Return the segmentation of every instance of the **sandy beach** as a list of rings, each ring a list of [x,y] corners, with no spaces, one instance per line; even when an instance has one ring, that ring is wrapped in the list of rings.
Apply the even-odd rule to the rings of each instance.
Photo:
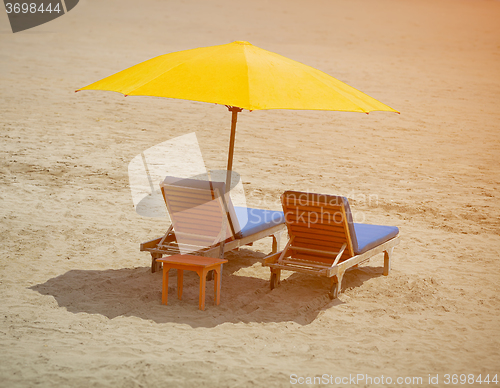
[[[500,0],[473,0],[234,1],[86,0],[62,17],[35,28],[13,34],[6,13],[0,12],[0,126],[1,130],[0,190],[0,387],[135,387],[440,386],[478,386],[477,376],[500,379],[500,28]],[[239,113],[233,168],[241,175],[248,206],[280,210],[279,197],[287,189],[348,196],[353,210],[366,223],[399,226],[402,244],[395,248],[391,274],[383,277],[383,254],[345,275],[339,299],[328,299],[328,279],[287,272],[279,288],[269,290],[269,270],[260,264],[272,246],[270,238],[226,255],[220,306],[212,305],[213,288],[208,286],[206,311],[198,310],[198,278],[193,272],[185,275],[183,301],[170,297],[168,307],[161,304],[161,272],[151,273],[149,253],[139,251],[139,243],[161,236],[169,226],[166,219],[139,216],[132,205],[127,166],[143,149],[195,131],[207,169],[225,169],[231,117],[226,108],[214,104],[148,97],[124,97],[119,93],[75,90],[152,57],[180,50],[243,40],[324,71],[401,112],[360,113],[271,110]],[[466,385],[452,384],[452,375],[468,375]],[[328,383],[306,384],[314,376],[328,376]],[[359,380],[334,380],[351,376]]]

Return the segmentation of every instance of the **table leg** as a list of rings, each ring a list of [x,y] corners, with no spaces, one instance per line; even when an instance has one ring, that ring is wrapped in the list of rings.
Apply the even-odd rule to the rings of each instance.
[[[203,270],[198,272],[198,274],[200,278],[200,283],[199,302],[199,308],[200,310],[204,310],[205,306],[205,295],[206,281],[206,277],[207,271]]]
[[[214,284],[214,297],[216,305],[219,305],[220,303],[221,280],[222,275],[221,271],[222,267],[221,265],[220,267],[214,270],[215,275]]]
[[[167,305],[168,297],[168,279],[169,269],[170,269],[167,265],[163,265],[163,273],[162,292],[162,304],[163,304]]]
[[[177,271],[177,287],[178,299],[181,300],[183,291],[183,270],[179,269]]]

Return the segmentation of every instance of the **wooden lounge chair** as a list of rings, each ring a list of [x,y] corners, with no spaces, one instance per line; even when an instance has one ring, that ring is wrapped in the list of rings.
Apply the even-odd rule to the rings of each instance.
[[[228,194],[225,194],[225,183],[190,179],[183,179],[167,176],[160,186],[172,224],[164,236],[141,244],[139,250],[150,252],[152,257],[152,272],[157,271],[161,265],[155,261],[165,255],[183,254],[187,253],[198,256],[223,258],[225,252],[233,250],[245,245],[252,245],[254,241],[267,237],[272,237],[272,253],[277,252],[281,233],[286,230],[283,212],[234,206]]]
[[[281,270],[286,270],[327,277],[332,279],[329,295],[332,300],[340,294],[342,278],[346,270],[367,261],[376,254],[384,252],[384,275],[388,276],[390,269],[390,264],[393,248],[400,242],[399,231],[397,227],[353,223],[352,217],[348,201],[346,197],[290,191],[286,191],[281,197],[287,227],[289,236],[289,240],[284,250],[267,256],[262,265],[270,267],[271,273],[270,285],[273,290],[280,282],[280,276]]]

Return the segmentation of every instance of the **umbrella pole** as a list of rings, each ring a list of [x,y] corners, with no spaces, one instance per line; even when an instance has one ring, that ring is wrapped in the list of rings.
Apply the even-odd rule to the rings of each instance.
[[[226,193],[229,193],[231,185],[231,176],[233,160],[234,146],[236,129],[237,117],[238,112],[242,112],[242,108],[231,106],[227,106],[228,110],[232,112],[231,130],[229,148],[228,161],[227,165],[226,186]]]

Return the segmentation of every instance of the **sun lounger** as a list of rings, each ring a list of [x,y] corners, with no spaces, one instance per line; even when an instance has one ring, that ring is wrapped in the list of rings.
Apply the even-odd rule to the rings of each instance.
[[[346,197],[290,191],[286,191],[281,197],[284,212],[289,236],[289,240],[284,250],[267,256],[262,265],[270,267],[271,273],[270,285],[273,290],[280,282],[281,270],[285,270],[332,278],[329,295],[332,300],[340,294],[342,278],[346,270],[367,261],[376,254],[384,252],[384,269],[383,274],[387,276],[390,270],[390,264],[393,248],[399,244],[399,231],[397,227],[353,223],[349,204]]]
[[[272,253],[277,252],[281,233],[286,230],[283,212],[267,210],[233,206],[229,194],[225,194],[225,183],[190,179],[183,179],[167,176],[160,186],[172,224],[164,236],[141,244],[140,250],[150,252],[152,257],[152,272],[159,270],[159,264],[155,261],[165,255],[183,254],[188,253],[199,256],[223,258],[225,252],[233,250],[245,245],[251,245],[256,241],[266,237],[272,237]]]

